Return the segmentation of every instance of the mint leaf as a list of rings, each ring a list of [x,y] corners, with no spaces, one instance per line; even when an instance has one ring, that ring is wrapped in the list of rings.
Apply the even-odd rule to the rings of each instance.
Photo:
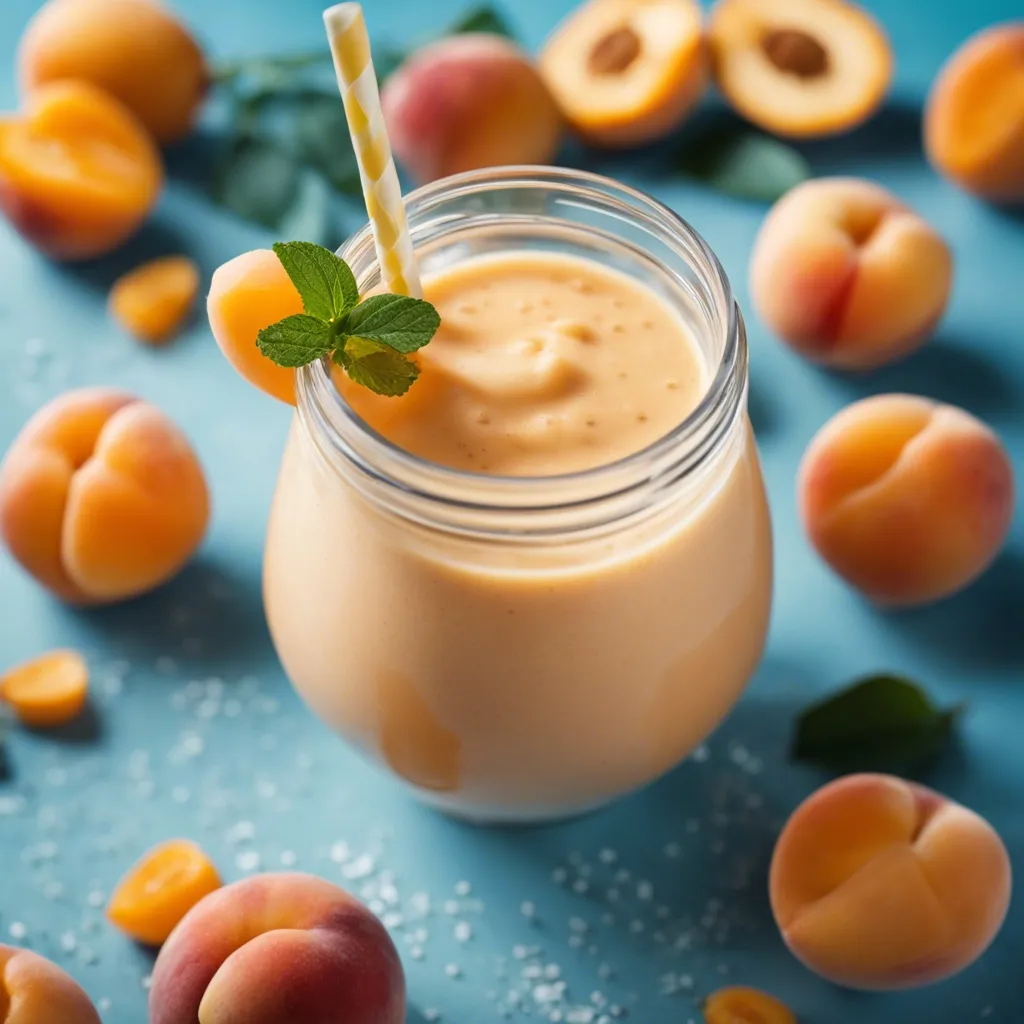
[[[257,345],[260,351],[278,365],[286,367],[297,367],[305,365],[325,355],[335,347],[337,339],[329,324],[311,315],[305,314],[294,314],[260,331],[257,338]]]
[[[213,198],[220,204],[243,219],[274,228],[294,204],[301,168],[291,155],[267,139],[244,132],[234,138],[223,158],[219,162],[212,185]]]
[[[470,9],[447,29],[446,34],[453,35],[472,33],[484,33],[502,36],[510,39],[514,38],[514,33],[509,25],[500,12],[493,7],[484,5]]]
[[[332,321],[340,317],[359,301],[358,288],[352,271],[342,259],[323,247],[309,242],[277,242],[272,248],[302,297],[305,313],[324,321]]]
[[[423,300],[401,295],[386,294],[371,296],[349,311],[340,328],[344,334],[375,341],[399,352],[406,353],[414,352],[428,343],[433,337],[440,325],[440,316],[431,304]]]
[[[348,337],[343,348],[338,348],[334,354],[334,361],[340,365],[354,382],[384,396],[396,397],[405,394],[419,375],[419,368],[404,355],[371,339],[359,337]]]
[[[293,145],[299,159],[321,173],[339,193],[361,198],[362,190],[358,167],[352,144],[344,108],[336,92],[333,96],[311,94],[298,104],[293,114]]]
[[[920,767],[936,756],[950,740],[956,720],[963,710],[961,706],[945,709],[936,707],[921,687],[900,676],[881,674],[860,680],[843,690],[811,705],[799,715],[790,751],[792,759],[811,762],[840,773],[860,771],[908,772]]]

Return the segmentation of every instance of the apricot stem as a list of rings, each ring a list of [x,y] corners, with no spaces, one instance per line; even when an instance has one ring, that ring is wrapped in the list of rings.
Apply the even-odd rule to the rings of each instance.
[[[810,79],[823,76],[829,70],[829,56],[827,51],[817,39],[802,30],[790,28],[777,28],[765,32],[761,40],[761,46],[770,61],[782,72],[792,74],[801,79]]]
[[[626,70],[639,56],[642,48],[640,36],[630,27],[623,25],[607,34],[595,44],[589,56],[588,65],[591,72],[596,75],[606,75],[619,74]]]

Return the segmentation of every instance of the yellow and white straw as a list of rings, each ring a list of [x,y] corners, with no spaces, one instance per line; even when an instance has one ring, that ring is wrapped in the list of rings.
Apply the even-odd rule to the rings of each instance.
[[[365,202],[374,237],[384,285],[392,293],[421,297],[422,292],[398,177],[385,127],[376,77],[372,62],[368,33],[360,3],[346,2],[328,8],[323,15],[360,174]]]

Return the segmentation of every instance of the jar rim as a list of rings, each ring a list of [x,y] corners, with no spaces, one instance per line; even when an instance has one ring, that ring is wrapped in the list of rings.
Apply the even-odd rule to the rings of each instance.
[[[298,415],[316,440],[327,441],[328,455],[340,455],[378,489],[389,488],[427,501],[480,512],[516,509],[526,512],[547,512],[576,509],[632,495],[644,503],[647,492],[690,472],[709,453],[734,420],[746,396],[747,347],[744,325],[724,268],[706,241],[687,221],[663,203],[640,190],[592,172],[556,167],[522,165],[471,171],[440,179],[407,194],[405,201],[414,247],[423,227],[422,220],[446,202],[491,190],[521,187],[562,189],[612,205],[683,245],[692,257],[689,262],[713,297],[724,336],[717,365],[699,402],[674,428],[644,448],[612,462],[569,473],[544,476],[505,476],[470,471],[433,463],[397,446],[355,413],[332,382],[329,362],[325,359],[300,368],[295,379]],[[378,270],[370,224],[365,224],[337,250],[351,265],[369,254],[368,271]],[[693,446],[700,434],[709,435],[706,444]]]

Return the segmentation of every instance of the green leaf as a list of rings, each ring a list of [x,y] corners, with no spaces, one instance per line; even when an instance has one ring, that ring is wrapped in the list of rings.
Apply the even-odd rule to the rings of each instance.
[[[474,33],[488,33],[514,39],[515,35],[508,23],[497,9],[488,5],[482,5],[469,10],[448,28],[446,34],[451,35]]]
[[[907,772],[920,767],[939,754],[951,738],[955,722],[963,710],[961,706],[945,709],[936,707],[922,688],[910,681],[895,675],[881,674],[864,679],[808,707],[798,718],[790,753],[792,759],[812,762],[837,772],[868,771]]]
[[[725,194],[758,201],[773,202],[812,174],[810,166],[801,153],[781,141],[752,131],[740,125],[729,125],[716,128],[690,143],[678,165],[683,174],[702,182]]]
[[[418,367],[404,355],[371,339],[359,337],[348,337],[343,348],[336,349],[333,358],[346,372],[354,382],[384,396],[395,397],[405,394],[420,374]]]
[[[341,326],[342,333],[378,342],[399,352],[408,353],[418,350],[430,341],[440,326],[440,317],[437,311],[429,302],[407,296],[386,294],[372,296],[366,299],[348,313]]]
[[[299,160],[322,173],[335,190],[345,195],[357,197],[361,195],[361,182],[344,109],[340,97],[310,94],[301,98],[294,115],[293,144]]]
[[[321,174],[308,168],[303,170],[294,205],[281,220],[278,233],[286,237],[299,238],[322,245],[331,251],[342,241],[333,216],[330,187]]]
[[[338,342],[329,324],[309,314],[295,314],[265,328],[258,333],[257,344],[260,351],[278,365],[286,367],[299,367],[312,362],[330,352]]]
[[[301,168],[292,155],[269,140],[253,134],[240,134],[232,143],[221,163],[214,181],[213,194],[216,201],[242,218],[269,227],[275,227],[294,204],[300,178]]]
[[[334,321],[359,302],[358,287],[351,269],[341,258],[323,247],[311,242],[274,242],[273,249],[302,298],[305,312],[322,321]]]

